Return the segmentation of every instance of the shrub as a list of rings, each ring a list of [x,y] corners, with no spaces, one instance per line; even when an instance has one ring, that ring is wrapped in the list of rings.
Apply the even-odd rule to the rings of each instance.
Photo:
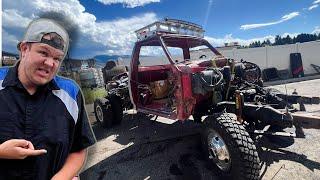
[[[84,97],[86,105],[87,104],[91,104],[93,103],[95,99],[105,97],[107,94],[106,90],[103,88],[97,88],[93,89],[83,88],[82,90]]]

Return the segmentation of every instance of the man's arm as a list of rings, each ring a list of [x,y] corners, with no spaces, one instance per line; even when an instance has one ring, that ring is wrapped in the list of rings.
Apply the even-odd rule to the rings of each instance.
[[[67,158],[65,163],[60,171],[58,171],[57,175],[56,173],[52,179],[53,180],[70,180],[78,174],[82,167],[85,161],[87,153],[87,150],[85,149],[82,150],[77,152],[70,153]]]
[[[66,161],[61,170],[58,171],[56,175],[52,178],[53,180],[66,179],[71,179],[78,174],[85,161],[87,153],[87,152],[86,148],[90,146],[96,142],[95,138],[90,125],[88,119],[84,106],[83,98],[81,93],[80,91],[77,95],[77,102],[79,109],[79,115],[75,125],[75,129],[72,140],[72,145],[70,151],[70,153],[67,158]]]

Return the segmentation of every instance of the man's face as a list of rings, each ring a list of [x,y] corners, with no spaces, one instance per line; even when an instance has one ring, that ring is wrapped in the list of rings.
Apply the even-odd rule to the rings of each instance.
[[[20,67],[23,72],[21,76],[25,77],[18,77],[24,79],[25,83],[30,86],[35,86],[35,87],[43,85],[51,81],[57,72],[61,62],[64,55],[63,51],[54,48],[46,44],[40,43],[30,43],[29,45],[26,43],[22,43],[20,47],[21,51],[21,58]]]

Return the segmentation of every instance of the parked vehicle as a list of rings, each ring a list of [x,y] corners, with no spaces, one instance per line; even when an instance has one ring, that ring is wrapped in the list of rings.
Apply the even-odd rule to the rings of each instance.
[[[167,19],[156,22],[136,31],[138,38],[133,50],[130,68],[129,76],[123,75],[118,76],[107,85],[108,95],[105,99],[95,101],[95,112],[98,120],[103,122],[109,127],[114,123],[119,123],[122,118],[122,111],[124,107],[129,108],[134,107],[137,111],[176,120],[185,120],[193,116],[194,121],[203,124],[204,130],[202,136],[202,143],[208,160],[214,165],[216,172],[230,176],[235,179],[259,179],[260,167],[260,162],[256,147],[252,138],[252,134],[263,134],[268,133],[268,127],[275,127],[284,128],[293,126],[293,119],[291,113],[298,110],[292,105],[298,103],[303,106],[302,96],[296,95],[285,95],[263,87],[260,68],[255,64],[243,60],[239,61],[228,59],[218,52],[208,41],[203,38],[204,30],[198,25],[180,20]],[[155,58],[149,55],[144,55],[145,52],[150,52],[150,48],[153,54],[164,54]],[[293,134],[286,134],[292,137]]]
[[[96,119],[99,122],[105,127],[110,127],[115,124],[120,124],[122,120],[123,114],[123,110],[132,108],[132,103],[131,105],[128,86],[128,74],[126,66],[118,66],[112,61],[108,61],[102,71],[105,84],[105,88],[107,92],[107,96],[103,98],[96,99],[94,102],[94,111]]]

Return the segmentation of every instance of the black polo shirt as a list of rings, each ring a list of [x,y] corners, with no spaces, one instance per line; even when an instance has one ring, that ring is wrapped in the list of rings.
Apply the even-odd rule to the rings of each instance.
[[[10,68],[0,68],[0,143],[10,139],[25,139],[32,142],[36,149],[46,149],[47,153],[39,156],[29,157],[22,160],[12,160],[0,159],[0,179],[49,179],[62,168],[69,153],[76,152],[86,148],[94,143],[95,139],[88,121],[81,92],[76,84],[71,80],[56,76],[53,80],[46,85],[38,88],[34,95],[30,95],[25,89],[19,80],[17,74],[18,64]]]

